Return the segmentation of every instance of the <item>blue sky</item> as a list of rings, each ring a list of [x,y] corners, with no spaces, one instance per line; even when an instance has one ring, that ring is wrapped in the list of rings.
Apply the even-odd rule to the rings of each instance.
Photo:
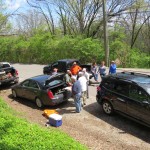
[[[27,0],[5,0],[4,2],[6,7],[9,12],[11,12],[17,10],[18,8],[21,9],[26,9],[28,6],[27,2],[25,1]]]

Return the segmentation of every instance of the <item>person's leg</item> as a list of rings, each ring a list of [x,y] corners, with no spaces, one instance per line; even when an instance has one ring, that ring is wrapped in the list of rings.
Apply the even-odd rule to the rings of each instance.
[[[98,74],[95,74],[95,81],[98,81]]]
[[[88,85],[89,83],[87,81],[87,93],[86,91],[87,95],[87,98],[89,98],[89,90]]]
[[[76,112],[80,113],[79,112],[81,111],[81,101],[80,97],[82,96],[76,95],[75,94],[75,98],[74,101],[75,99]]]
[[[86,105],[86,98],[87,92],[85,90],[83,93],[83,104]]]
[[[83,101],[84,97],[84,93],[82,92],[81,96],[80,100],[81,98],[81,105],[83,108],[84,103],[84,99]]]

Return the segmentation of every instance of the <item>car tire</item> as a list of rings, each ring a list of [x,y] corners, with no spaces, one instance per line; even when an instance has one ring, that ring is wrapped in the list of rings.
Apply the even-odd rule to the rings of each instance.
[[[17,94],[15,90],[12,90],[12,94],[14,98],[17,98]]]
[[[102,108],[105,114],[106,113],[107,115],[111,115],[115,112],[114,111],[113,107],[111,103],[107,101],[103,101],[102,104]]]
[[[43,105],[42,101],[38,98],[36,98],[35,101],[38,108],[42,108],[43,106]]]

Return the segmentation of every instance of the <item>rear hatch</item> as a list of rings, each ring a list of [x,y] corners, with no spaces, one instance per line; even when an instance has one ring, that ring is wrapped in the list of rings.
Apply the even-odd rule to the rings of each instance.
[[[60,103],[67,100],[71,97],[71,90],[70,90],[67,88],[66,87],[65,81],[63,80],[64,76],[64,74],[59,74],[61,75],[57,75],[54,77],[49,78],[51,79],[46,80],[45,84],[46,86],[49,98],[52,99],[53,103],[56,104]]]

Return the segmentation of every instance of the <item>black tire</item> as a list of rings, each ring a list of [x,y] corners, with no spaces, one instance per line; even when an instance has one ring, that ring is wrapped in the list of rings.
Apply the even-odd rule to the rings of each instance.
[[[39,99],[41,98],[37,98],[36,97],[35,102],[38,108],[42,108],[43,106],[43,104],[41,100]]]
[[[107,101],[103,101],[102,104],[102,108],[105,114],[106,113],[107,115],[111,115],[115,112],[114,111],[113,107],[111,103]]]
[[[14,98],[17,98],[18,97],[16,91],[14,90],[12,90],[12,94]]]

